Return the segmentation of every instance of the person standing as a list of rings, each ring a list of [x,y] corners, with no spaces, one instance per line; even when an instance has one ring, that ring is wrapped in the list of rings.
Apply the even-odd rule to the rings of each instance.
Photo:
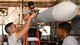
[[[78,45],[78,42],[77,41],[74,37],[70,36],[71,26],[70,24],[66,22],[61,22],[63,23],[60,23],[56,29],[56,34],[59,39],[63,40],[63,41],[62,45]]]

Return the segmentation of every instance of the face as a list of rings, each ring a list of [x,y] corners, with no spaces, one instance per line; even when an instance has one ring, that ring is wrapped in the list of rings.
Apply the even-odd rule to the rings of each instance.
[[[34,10],[35,6],[33,5],[30,7],[28,7],[32,10]]]
[[[63,34],[63,33],[62,29],[58,28],[56,28],[56,33],[57,37],[62,38]]]
[[[12,31],[11,29],[12,33],[13,33],[17,31],[16,25],[12,24],[11,27]]]

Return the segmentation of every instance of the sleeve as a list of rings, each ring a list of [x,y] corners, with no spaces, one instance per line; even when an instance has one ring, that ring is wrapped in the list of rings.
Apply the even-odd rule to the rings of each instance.
[[[8,39],[9,45],[15,45],[17,41],[16,34],[17,33],[13,33]]]
[[[17,33],[13,33],[10,37],[9,39],[15,42],[17,41],[16,34]]]
[[[65,43],[65,45],[73,45],[73,43],[67,43],[69,42]]]
[[[78,45],[76,43],[71,41],[72,42],[69,41],[67,42],[66,42],[62,45]]]

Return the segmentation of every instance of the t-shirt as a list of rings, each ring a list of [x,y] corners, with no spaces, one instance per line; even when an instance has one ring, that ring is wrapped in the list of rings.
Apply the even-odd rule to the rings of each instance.
[[[78,45],[78,44],[77,40],[73,37],[71,36],[69,36],[65,38],[62,45]]]
[[[8,37],[8,41],[9,45],[23,45],[21,43],[21,39],[17,40],[16,35],[16,33],[13,33],[12,35]]]
[[[23,10],[23,14],[29,14],[31,12],[28,8],[24,8]]]

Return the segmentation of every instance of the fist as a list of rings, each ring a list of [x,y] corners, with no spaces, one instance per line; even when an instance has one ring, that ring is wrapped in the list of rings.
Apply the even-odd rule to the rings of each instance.
[[[36,17],[36,13],[32,13],[32,16],[31,14],[29,18],[34,19]]]

